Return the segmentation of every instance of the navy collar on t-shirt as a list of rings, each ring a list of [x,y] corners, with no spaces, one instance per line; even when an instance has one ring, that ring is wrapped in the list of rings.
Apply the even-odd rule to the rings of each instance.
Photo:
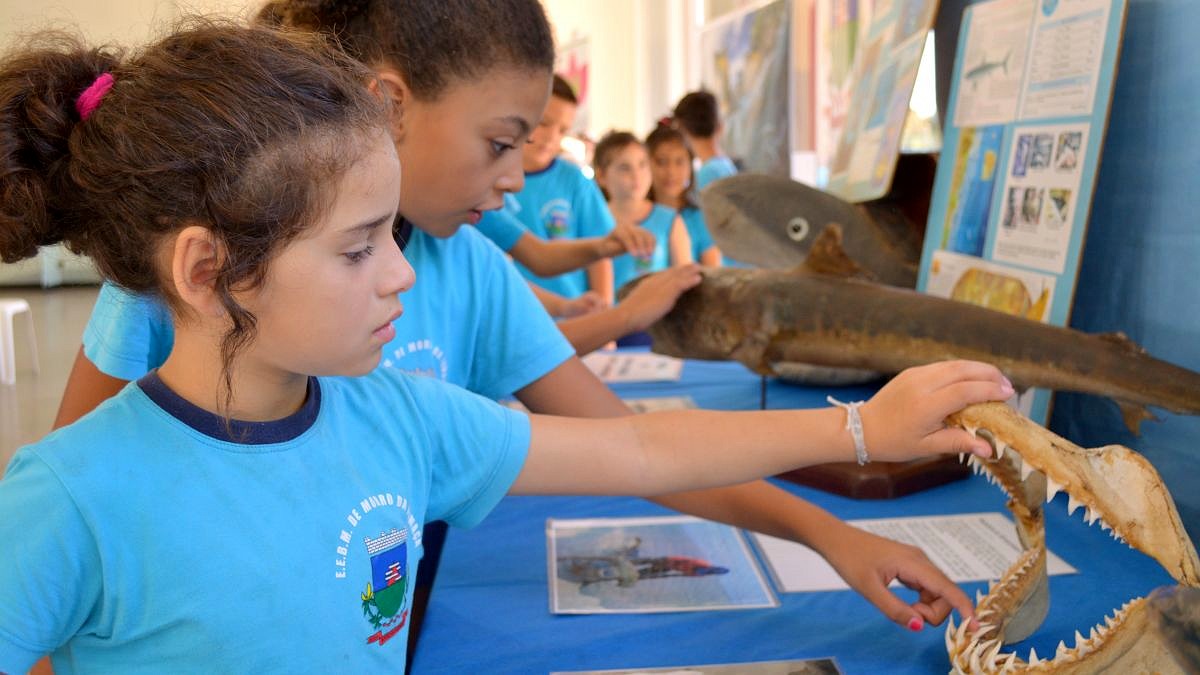
[[[314,424],[320,409],[321,391],[317,378],[309,377],[305,402],[299,410],[285,418],[266,422],[251,422],[239,420],[231,420],[227,428],[224,418],[192,404],[167,387],[155,369],[137,381],[139,388],[156,404],[172,416],[202,434],[221,441],[250,445],[262,445],[287,442],[300,436]],[[229,429],[234,433],[230,437]]]

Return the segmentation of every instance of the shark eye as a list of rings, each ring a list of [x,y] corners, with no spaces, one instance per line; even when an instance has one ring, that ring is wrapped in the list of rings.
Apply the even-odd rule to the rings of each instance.
[[[790,239],[798,243],[804,241],[808,235],[810,230],[809,222],[805,218],[797,216],[788,222],[787,227],[787,234]]]

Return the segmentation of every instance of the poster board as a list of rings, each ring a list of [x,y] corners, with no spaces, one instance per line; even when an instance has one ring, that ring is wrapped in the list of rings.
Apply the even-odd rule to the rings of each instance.
[[[858,202],[881,198],[890,189],[900,148],[901,138],[928,33],[932,26],[939,0],[876,0],[871,14],[869,27],[856,52],[852,79],[854,83],[836,151],[829,166],[829,182],[825,190],[848,201]]]
[[[918,289],[938,296],[955,298],[1062,327],[1068,322],[1110,105],[1127,0],[992,0],[967,7],[963,15],[947,115],[944,150],[937,172],[918,279]],[[1031,390],[1020,397],[1018,408],[1040,424],[1048,422],[1050,391]]]
[[[701,72],[702,87],[712,92],[719,102],[724,132],[721,143],[722,151],[740,164],[741,170],[788,177],[791,169],[791,68],[792,64],[791,45],[792,10],[790,0],[776,0],[727,14],[705,26],[700,35]]]

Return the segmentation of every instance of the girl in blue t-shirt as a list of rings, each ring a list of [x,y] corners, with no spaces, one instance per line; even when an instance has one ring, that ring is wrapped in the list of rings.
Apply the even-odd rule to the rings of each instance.
[[[972,362],[943,363],[904,372],[861,407],[739,413],[680,411],[594,420],[521,414],[433,379],[376,368],[415,278],[391,231],[400,197],[401,170],[384,101],[362,85],[372,73],[319,40],[292,33],[203,22],[148,46],[132,60],[53,37],[0,63],[0,155],[8,159],[0,184],[0,260],[17,261],[59,241],[92,257],[105,277],[129,290],[168,297],[175,345],[164,363],[87,416],[14,455],[0,488],[0,672],[25,672],[45,653],[83,671],[397,670],[403,666],[412,586],[427,518],[469,526],[481,520],[504,493],[658,494],[744,481],[813,463],[870,457],[890,461],[961,451],[990,456],[987,441],[942,425],[946,415],[976,401],[1007,398],[1013,390],[994,367]],[[923,589],[951,599],[966,617],[972,608],[949,581]],[[933,612],[901,604],[914,623]],[[846,433],[846,420],[860,420],[866,436]]]
[[[339,45],[372,67],[369,87],[389,100],[389,127],[405,173],[394,234],[422,282],[403,299],[408,314],[392,323],[397,335],[382,348],[381,369],[428,375],[492,398],[513,394],[533,412],[581,417],[617,417],[633,412],[575,356],[628,332],[642,330],[670,309],[677,296],[699,281],[696,269],[683,266],[650,276],[615,308],[552,324],[520,277],[496,248],[463,223],[474,222],[522,185],[526,155],[518,149],[551,148],[563,121],[551,113],[570,113],[572,106],[556,96],[548,107],[546,96],[555,52],[550,27],[538,0],[459,0],[432,4],[414,0],[380,0],[367,3],[274,0],[260,14],[265,21],[336,36]],[[821,509],[763,480],[728,489],[702,490],[655,498],[658,503],[673,509],[804,543],[824,553],[849,583],[895,621],[905,625],[912,611],[920,611],[931,624],[943,621],[950,608],[968,602],[934,565],[909,547],[853,528]],[[69,380],[55,427],[73,421],[163,363],[178,346],[170,312],[161,296],[145,285],[103,286]],[[886,588],[893,575],[924,580],[926,587],[946,588],[947,597],[905,604]],[[364,401],[359,405],[397,421],[407,413]],[[112,245],[132,248],[122,231]]]
[[[714,242],[705,223],[704,216],[695,199],[694,184],[694,155],[684,134],[667,124],[660,124],[646,137],[645,144],[650,156],[652,183],[650,198],[657,203],[677,210],[683,220],[692,244],[693,258],[705,266],[716,267],[722,264],[721,252]]]
[[[614,131],[603,136],[595,147],[593,163],[596,181],[602,190],[615,221],[629,225],[639,225],[654,234],[658,243],[651,256],[622,255],[613,258],[613,285],[617,290],[638,276],[672,267],[694,263],[691,241],[683,222],[676,210],[656,203],[649,198],[651,183],[650,159],[645,146],[630,132]]]

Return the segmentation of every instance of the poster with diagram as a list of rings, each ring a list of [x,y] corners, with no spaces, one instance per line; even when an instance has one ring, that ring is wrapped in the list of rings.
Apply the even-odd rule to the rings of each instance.
[[[937,170],[918,281],[918,290],[1061,326],[1068,324],[1116,71],[1127,0],[992,0],[971,5],[965,10],[958,43],[945,134],[945,149]],[[1049,419],[1050,392],[1032,389],[1021,396],[1017,407],[1043,425]]]
[[[827,191],[849,201],[860,202],[882,197],[890,189],[900,149],[901,139],[918,70],[939,0],[876,0],[870,19],[870,25],[856,52],[849,105],[829,170]]]

